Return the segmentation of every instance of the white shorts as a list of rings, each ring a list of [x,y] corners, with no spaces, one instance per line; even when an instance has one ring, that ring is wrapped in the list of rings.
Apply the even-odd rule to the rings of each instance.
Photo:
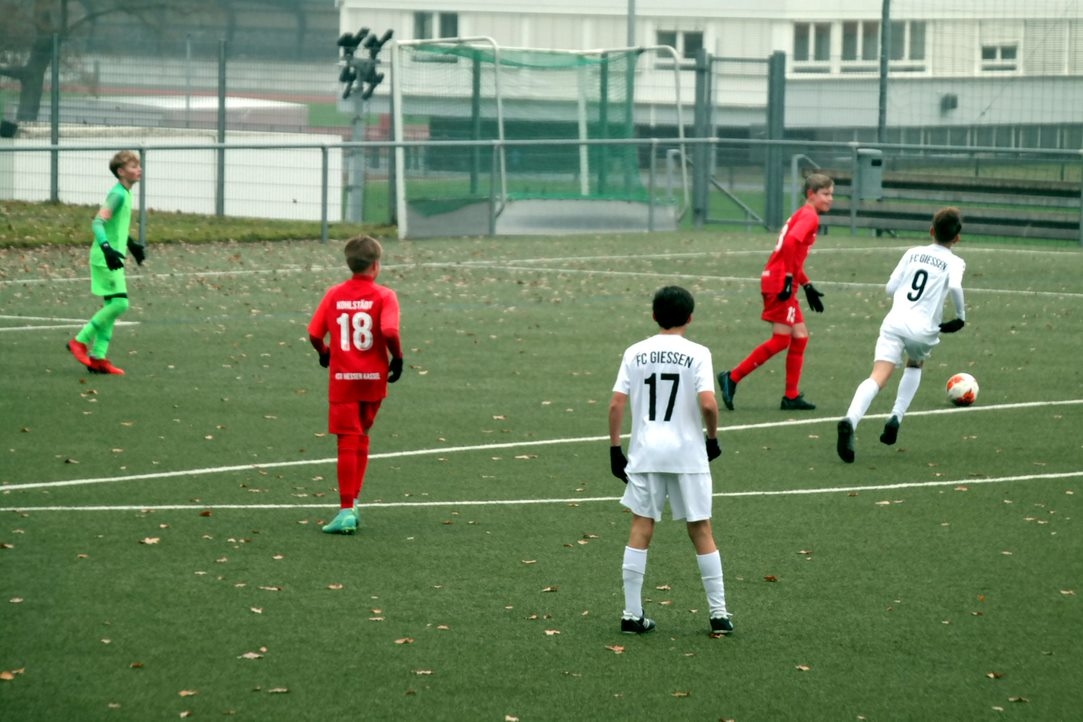
[[[935,337],[931,340],[906,337],[892,331],[881,328],[880,334],[875,346],[874,361],[884,361],[892,363],[897,366],[902,364],[904,351],[909,359],[916,361],[924,361],[930,357],[932,350],[939,342],[939,338]]]
[[[678,473],[648,472],[648,473],[628,473],[629,481],[620,503],[637,515],[661,521],[664,507],[668,497],[673,520],[699,521],[711,518],[712,504],[712,478],[710,473]]]

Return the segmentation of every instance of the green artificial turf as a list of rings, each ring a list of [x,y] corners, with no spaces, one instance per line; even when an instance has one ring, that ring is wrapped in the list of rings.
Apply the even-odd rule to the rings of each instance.
[[[692,289],[698,303],[688,336],[713,348],[715,371],[730,368],[766,337],[757,282],[774,234],[718,232],[387,242],[381,280],[399,293],[407,369],[376,421],[359,535],[339,538],[319,532],[337,509],[333,437],[326,434],[325,375],[308,343],[304,325],[326,287],[346,277],[339,242],[152,244],[147,265],[129,272],[130,308],[109,352],[126,377],[87,376],[62,346],[97,305],[88,292],[84,247],[7,248],[0,253],[0,715],[11,720],[281,719],[480,720],[1070,719],[1077,713],[1083,537],[1078,524],[1083,402],[1076,307],[1083,257],[1078,248],[959,244],[967,265],[967,328],[938,345],[895,447],[876,441],[898,379],[896,375],[857,430],[857,462],[846,466],[834,455],[835,424],[866,374],[887,300],[881,288],[903,249],[926,239],[878,239],[833,233],[820,238],[805,267],[824,295],[825,313],[807,319],[812,333],[802,385],[816,412],[781,413],[782,359],[774,359],[741,383],[734,412],[721,411],[722,456],[714,464],[715,524],[736,631],[729,639],[708,636],[704,594],[683,524],[663,521],[651,547],[644,594],[658,630],[642,638],[620,635],[621,559],[629,524],[607,464],[606,407],[623,348],[653,332],[649,301],[656,287],[674,282]],[[942,384],[956,370],[973,373],[983,388],[974,408],[948,406]]]

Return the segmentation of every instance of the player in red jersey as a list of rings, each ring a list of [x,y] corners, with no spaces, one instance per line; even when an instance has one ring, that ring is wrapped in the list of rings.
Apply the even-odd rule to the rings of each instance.
[[[356,505],[363,483],[368,461],[370,442],[369,433],[381,404],[387,393],[387,384],[396,382],[402,374],[403,357],[399,328],[400,309],[395,291],[375,283],[381,268],[382,246],[371,236],[358,236],[347,241],[345,248],[346,262],[353,275],[350,279],[328,289],[308,325],[309,340],[318,353],[321,366],[329,369],[329,432],[337,436],[337,477],[340,499],[340,513],[322,529],[327,533],[353,534],[358,527],[359,517]],[[329,335],[330,345],[324,342]]]
[[[798,389],[809,335],[794,289],[797,285],[803,287],[809,307],[817,313],[823,312],[822,294],[813,286],[804,270],[804,263],[815,240],[819,225],[819,215],[829,210],[833,202],[834,181],[826,175],[813,172],[805,180],[806,203],[797,209],[780,231],[777,243],[760,277],[764,308],[761,318],[772,324],[772,337],[752,351],[747,358],[731,370],[718,374],[724,405],[731,411],[737,383],[776,354],[786,349],[785,392],[780,404],[781,410],[813,410],[815,405],[805,400]]]

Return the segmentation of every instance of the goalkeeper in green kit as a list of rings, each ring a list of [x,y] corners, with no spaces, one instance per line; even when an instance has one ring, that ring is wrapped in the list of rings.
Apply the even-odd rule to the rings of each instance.
[[[75,337],[67,342],[67,348],[76,359],[93,373],[124,375],[124,371],[111,363],[106,356],[117,319],[128,310],[129,306],[124,267],[124,261],[128,251],[141,266],[145,258],[145,247],[129,238],[132,205],[131,188],[141,179],[142,171],[138,155],[130,151],[122,151],[115,154],[108,165],[117,181],[91,222],[94,238],[89,257],[92,294],[102,297],[103,306],[90,320]]]

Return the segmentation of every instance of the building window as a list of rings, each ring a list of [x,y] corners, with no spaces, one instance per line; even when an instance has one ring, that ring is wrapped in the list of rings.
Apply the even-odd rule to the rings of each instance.
[[[451,38],[458,37],[458,13],[453,13],[421,11],[414,13],[414,39]]]
[[[841,69],[845,72],[858,72],[875,70],[879,55],[879,45],[880,23],[876,21],[846,21],[841,24],[842,28]]]
[[[1000,72],[1009,72],[1018,70],[1018,46],[1012,42],[1004,44],[983,44],[981,48],[981,71]]]
[[[656,36],[657,45],[673,47],[676,51],[679,58],[681,67],[693,67],[698,51],[704,47],[704,37],[702,31],[657,31]],[[658,50],[656,67],[672,67],[672,56],[667,52]]]
[[[889,53],[890,51],[890,69],[894,72],[916,72],[925,70],[925,38],[926,24],[922,21],[892,21]]]
[[[830,23],[814,23],[800,22],[794,24],[793,49],[792,55],[794,72],[828,72],[830,68],[830,60],[832,27]]]

